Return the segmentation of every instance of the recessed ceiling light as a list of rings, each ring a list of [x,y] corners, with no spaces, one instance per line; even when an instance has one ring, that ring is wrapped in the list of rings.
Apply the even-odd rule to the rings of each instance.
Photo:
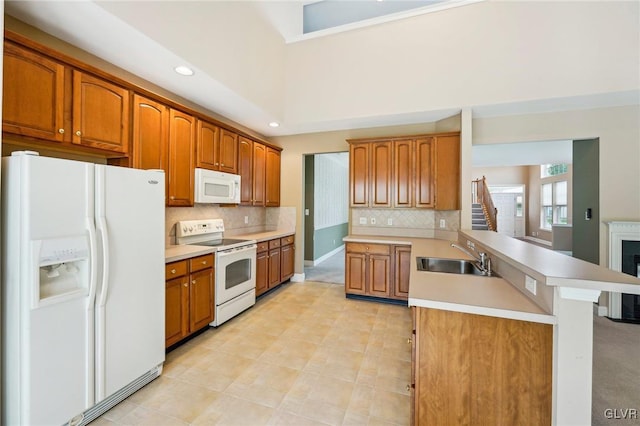
[[[279,123],[274,121],[275,122],[270,122],[269,125],[270,127],[275,128],[279,127]]]
[[[174,68],[175,72],[181,75],[187,76],[191,76],[194,75],[194,71],[190,68],[186,66],[182,65]]]

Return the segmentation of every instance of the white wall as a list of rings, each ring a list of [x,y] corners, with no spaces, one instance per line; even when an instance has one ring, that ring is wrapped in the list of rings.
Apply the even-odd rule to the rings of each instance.
[[[640,87],[640,41],[638,35],[639,2],[494,2],[488,1],[292,44],[287,47],[287,71],[285,124],[306,121],[319,123],[350,118],[372,117],[444,109],[636,90]]]
[[[181,57],[189,59],[196,67],[208,70],[212,77],[238,94],[276,117],[282,115],[285,71],[284,67],[286,46],[282,37],[258,12],[251,2],[237,1],[160,1],[150,2],[125,1],[121,2],[100,2],[100,6],[127,22],[134,23],[137,28]],[[206,50],[202,49],[202,43],[193,43],[205,39]],[[181,21],[188,22],[188,26],[174,24]]]

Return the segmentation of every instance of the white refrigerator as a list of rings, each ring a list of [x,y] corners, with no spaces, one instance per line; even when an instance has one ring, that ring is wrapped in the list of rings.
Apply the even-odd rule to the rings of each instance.
[[[2,288],[3,403],[2,425],[86,424],[161,374],[164,358],[164,232],[164,172],[147,171],[43,157],[31,152],[21,152],[2,159]]]

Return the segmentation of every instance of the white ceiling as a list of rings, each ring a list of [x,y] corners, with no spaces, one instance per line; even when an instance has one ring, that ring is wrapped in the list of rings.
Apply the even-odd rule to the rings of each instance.
[[[5,1],[5,13],[36,27],[182,97],[269,137],[290,134],[430,122],[455,115],[460,111],[452,109],[392,114],[383,116],[342,119],[324,123],[322,128],[310,121],[298,123],[292,128],[270,128],[267,123],[280,120],[274,113],[266,111],[251,99],[247,99],[217,81],[207,69],[196,69],[193,77],[180,77],[171,68],[178,64],[194,65],[187,59],[179,57],[168,48],[147,36],[133,24],[117,17],[100,5],[108,2],[78,1]],[[324,30],[312,35],[302,35],[302,6],[310,1],[247,1],[247,7],[253,7],[263,19],[279,31],[283,38],[283,43],[288,43],[382,22],[386,19],[398,19],[426,12],[424,8],[388,17],[331,30]],[[510,114],[552,111],[575,108],[595,107],[637,103],[638,93],[617,93],[570,99],[559,99],[513,104],[471,106],[474,118]],[[502,148],[496,153],[488,154],[489,146],[474,147],[474,165],[488,165],[486,157],[501,158],[501,165],[526,161],[504,158],[509,151],[513,155],[526,153],[524,158],[536,158],[542,147],[549,148],[554,152],[566,152],[566,142],[555,141],[548,145],[523,145],[516,149],[512,144],[495,146]],[[457,0],[439,8],[469,4],[482,0]],[[193,40],[201,45],[203,51],[207,51],[207,40]],[[560,161],[541,158],[537,164]],[[175,22],[176,26],[188,26],[190,22]]]

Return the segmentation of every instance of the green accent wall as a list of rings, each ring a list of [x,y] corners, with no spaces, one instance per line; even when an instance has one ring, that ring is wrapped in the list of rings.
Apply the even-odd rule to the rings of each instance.
[[[574,257],[599,265],[599,237],[600,221],[599,198],[599,138],[589,140],[574,140],[573,145],[573,186],[572,251]],[[591,209],[591,219],[586,219],[585,214],[587,209]]]
[[[304,260],[315,260],[314,255],[314,184],[314,155],[305,155],[304,158],[305,172],[304,209],[309,211],[309,215],[304,215],[304,233],[305,237],[304,242]]]
[[[321,229],[315,231],[313,241],[314,250],[313,257],[314,261],[344,244],[342,240],[348,233],[348,223],[341,224]]]

